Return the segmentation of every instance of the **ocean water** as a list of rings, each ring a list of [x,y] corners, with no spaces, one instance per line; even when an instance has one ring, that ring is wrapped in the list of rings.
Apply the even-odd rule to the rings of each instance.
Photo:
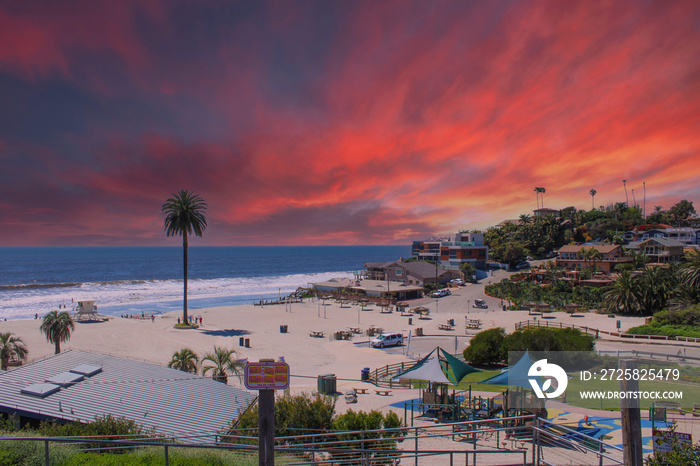
[[[38,248],[0,248],[0,319],[27,319],[64,307],[70,311],[75,300],[95,300],[101,314],[110,315],[159,313],[182,309],[183,281],[183,256],[181,247]],[[269,247],[189,247],[188,252],[188,308],[193,310],[220,305],[249,304],[257,300],[285,296],[302,286],[336,277],[352,277],[354,271],[362,270],[366,262],[394,260],[410,256],[411,248],[407,246],[291,246]]]

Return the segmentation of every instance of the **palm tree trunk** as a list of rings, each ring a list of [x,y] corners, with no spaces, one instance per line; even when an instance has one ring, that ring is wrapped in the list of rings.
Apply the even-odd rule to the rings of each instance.
[[[55,354],[60,354],[60,341],[57,339],[55,342]]]
[[[188,285],[188,249],[187,232],[184,232],[183,237],[183,249],[184,271],[184,291],[183,320],[183,324],[187,324],[188,322],[187,294]]]

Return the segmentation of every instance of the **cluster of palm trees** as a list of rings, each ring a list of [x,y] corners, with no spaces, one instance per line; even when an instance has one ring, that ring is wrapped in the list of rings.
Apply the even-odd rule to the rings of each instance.
[[[45,334],[47,341],[55,345],[55,354],[60,354],[60,344],[70,339],[71,333],[75,328],[74,321],[68,312],[64,311],[60,312],[55,310],[48,313],[44,318],[40,327],[40,331]],[[22,339],[11,332],[0,333],[0,369],[7,370],[10,360],[25,361],[29,352]]]
[[[485,242],[489,247],[489,254],[494,260],[517,263],[524,260],[526,255],[542,256],[551,251],[559,245],[563,244],[565,240],[561,221],[551,215],[538,215],[533,217],[524,213],[519,219],[519,223],[509,222],[501,227],[490,227],[484,234]],[[511,256],[514,248],[520,252],[512,261],[507,257]]]
[[[603,303],[610,311],[631,314],[650,315],[670,307],[680,309],[695,305],[700,303],[700,251],[694,250],[686,254],[686,261],[681,265],[671,265],[667,267],[646,267],[643,272],[636,274],[628,270],[622,271],[617,279],[603,296]]]
[[[589,264],[594,263],[597,261],[600,262],[604,259],[600,251],[593,247],[585,248],[587,247],[583,247],[579,250],[578,255],[579,257],[584,260],[585,268],[589,268]]]
[[[244,365],[234,357],[237,354],[235,350],[215,346],[213,352],[206,353],[200,362],[199,356],[194,351],[189,348],[184,348],[174,353],[171,360],[168,364],[169,367],[193,374],[197,373],[200,366],[202,375],[206,376],[210,371],[214,380],[227,384],[228,382],[228,375],[240,375]]]
[[[547,190],[543,187],[535,187],[534,190],[536,192],[537,202],[537,207],[539,210],[540,206],[540,198],[541,200],[541,206],[543,209],[543,198],[546,191]]]

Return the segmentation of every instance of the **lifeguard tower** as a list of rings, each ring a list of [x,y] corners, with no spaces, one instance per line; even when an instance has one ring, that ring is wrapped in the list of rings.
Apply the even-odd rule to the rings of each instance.
[[[77,304],[74,317],[75,317],[76,321],[81,321],[85,320],[90,321],[98,321],[102,320],[97,313],[97,307],[94,300],[85,300],[81,301],[78,301]]]

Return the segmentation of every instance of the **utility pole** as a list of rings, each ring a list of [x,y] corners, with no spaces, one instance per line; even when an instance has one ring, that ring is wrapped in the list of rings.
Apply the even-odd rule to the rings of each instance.
[[[630,376],[630,380],[625,380],[628,372],[631,376],[638,367],[637,360],[628,359],[619,361],[619,366],[624,376],[620,382],[621,400],[621,419],[623,446],[624,466],[642,466],[643,462],[640,401],[637,397],[639,393],[639,381]]]
[[[646,201],[646,189],[645,182],[643,182],[643,217],[646,221],[646,211],[645,207]]]
[[[435,289],[437,292],[438,288],[438,263],[440,251],[438,249],[438,253],[436,254],[435,263]]]

